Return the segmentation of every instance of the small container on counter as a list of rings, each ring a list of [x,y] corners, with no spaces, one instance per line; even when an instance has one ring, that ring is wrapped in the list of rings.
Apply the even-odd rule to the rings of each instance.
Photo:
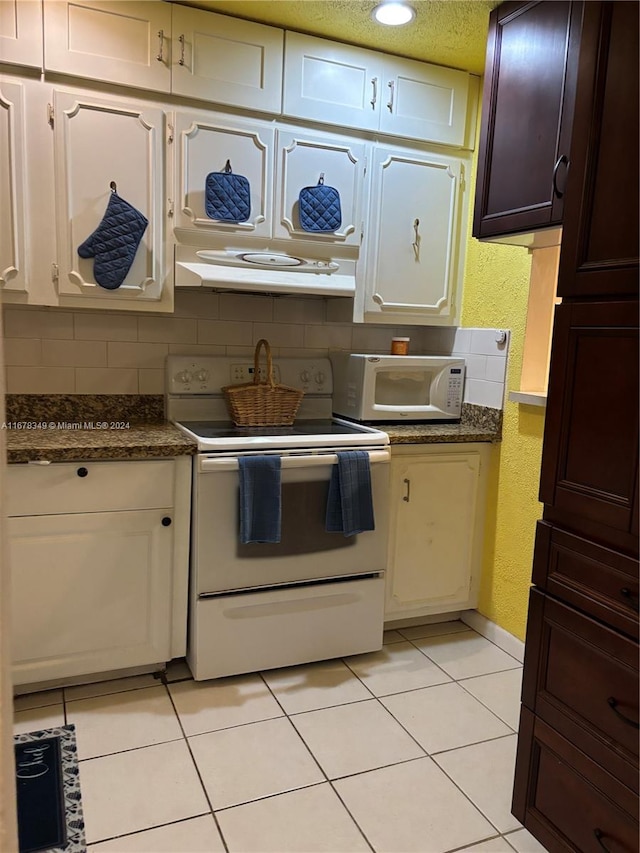
[[[408,355],[409,350],[410,337],[393,337],[391,344],[391,355]]]

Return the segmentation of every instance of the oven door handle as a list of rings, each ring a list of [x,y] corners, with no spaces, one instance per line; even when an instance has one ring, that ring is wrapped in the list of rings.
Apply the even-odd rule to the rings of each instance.
[[[311,455],[291,456],[281,456],[281,469],[307,468],[320,465],[332,465],[337,463],[338,459],[337,454],[315,454]],[[238,457],[211,458],[203,457],[199,460],[199,472],[227,471],[238,470]],[[386,449],[378,451],[368,451],[370,464],[389,462],[390,454]]]

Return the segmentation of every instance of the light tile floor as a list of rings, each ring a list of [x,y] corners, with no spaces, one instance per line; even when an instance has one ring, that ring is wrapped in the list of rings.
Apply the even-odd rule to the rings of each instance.
[[[32,731],[66,722],[77,726],[81,785],[90,853],[341,853],[372,851],[379,853],[443,853],[460,850],[490,853],[540,853],[544,848],[510,815],[510,806],[522,664],[459,622],[387,631],[382,652],[195,684],[183,661],[170,665],[165,684],[149,675],[35,694],[16,699],[16,731]]]

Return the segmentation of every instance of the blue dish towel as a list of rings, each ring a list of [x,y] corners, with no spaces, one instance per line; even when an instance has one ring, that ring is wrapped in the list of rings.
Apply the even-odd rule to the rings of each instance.
[[[281,536],[281,460],[280,456],[257,456],[239,457],[240,511],[240,540],[242,544],[259,543],[279,543]]]
[[[333,466],[329,487],[326,518],[326,530],[332,532],[343,532],[346,537],[375,529],[369,456],[365,451],[337,452],[338,464]]]

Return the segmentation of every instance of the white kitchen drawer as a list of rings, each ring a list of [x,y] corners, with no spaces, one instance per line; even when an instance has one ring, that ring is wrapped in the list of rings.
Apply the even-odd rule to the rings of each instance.
[[[195,679],[201,680],[357,654],[380,649],[382,644],[384,588],[384,576],[379,575],[374,577],[272,590],[261,592],[198,599],[192,611],[188,662]]]
[[[172,507],[174,502],[174,464],[172,460],[162,461],[139,461],[56,463],[48,465],[20,464],[8,466],[6,495],[7,513],[8,517],[74,513],[83,513]]]

